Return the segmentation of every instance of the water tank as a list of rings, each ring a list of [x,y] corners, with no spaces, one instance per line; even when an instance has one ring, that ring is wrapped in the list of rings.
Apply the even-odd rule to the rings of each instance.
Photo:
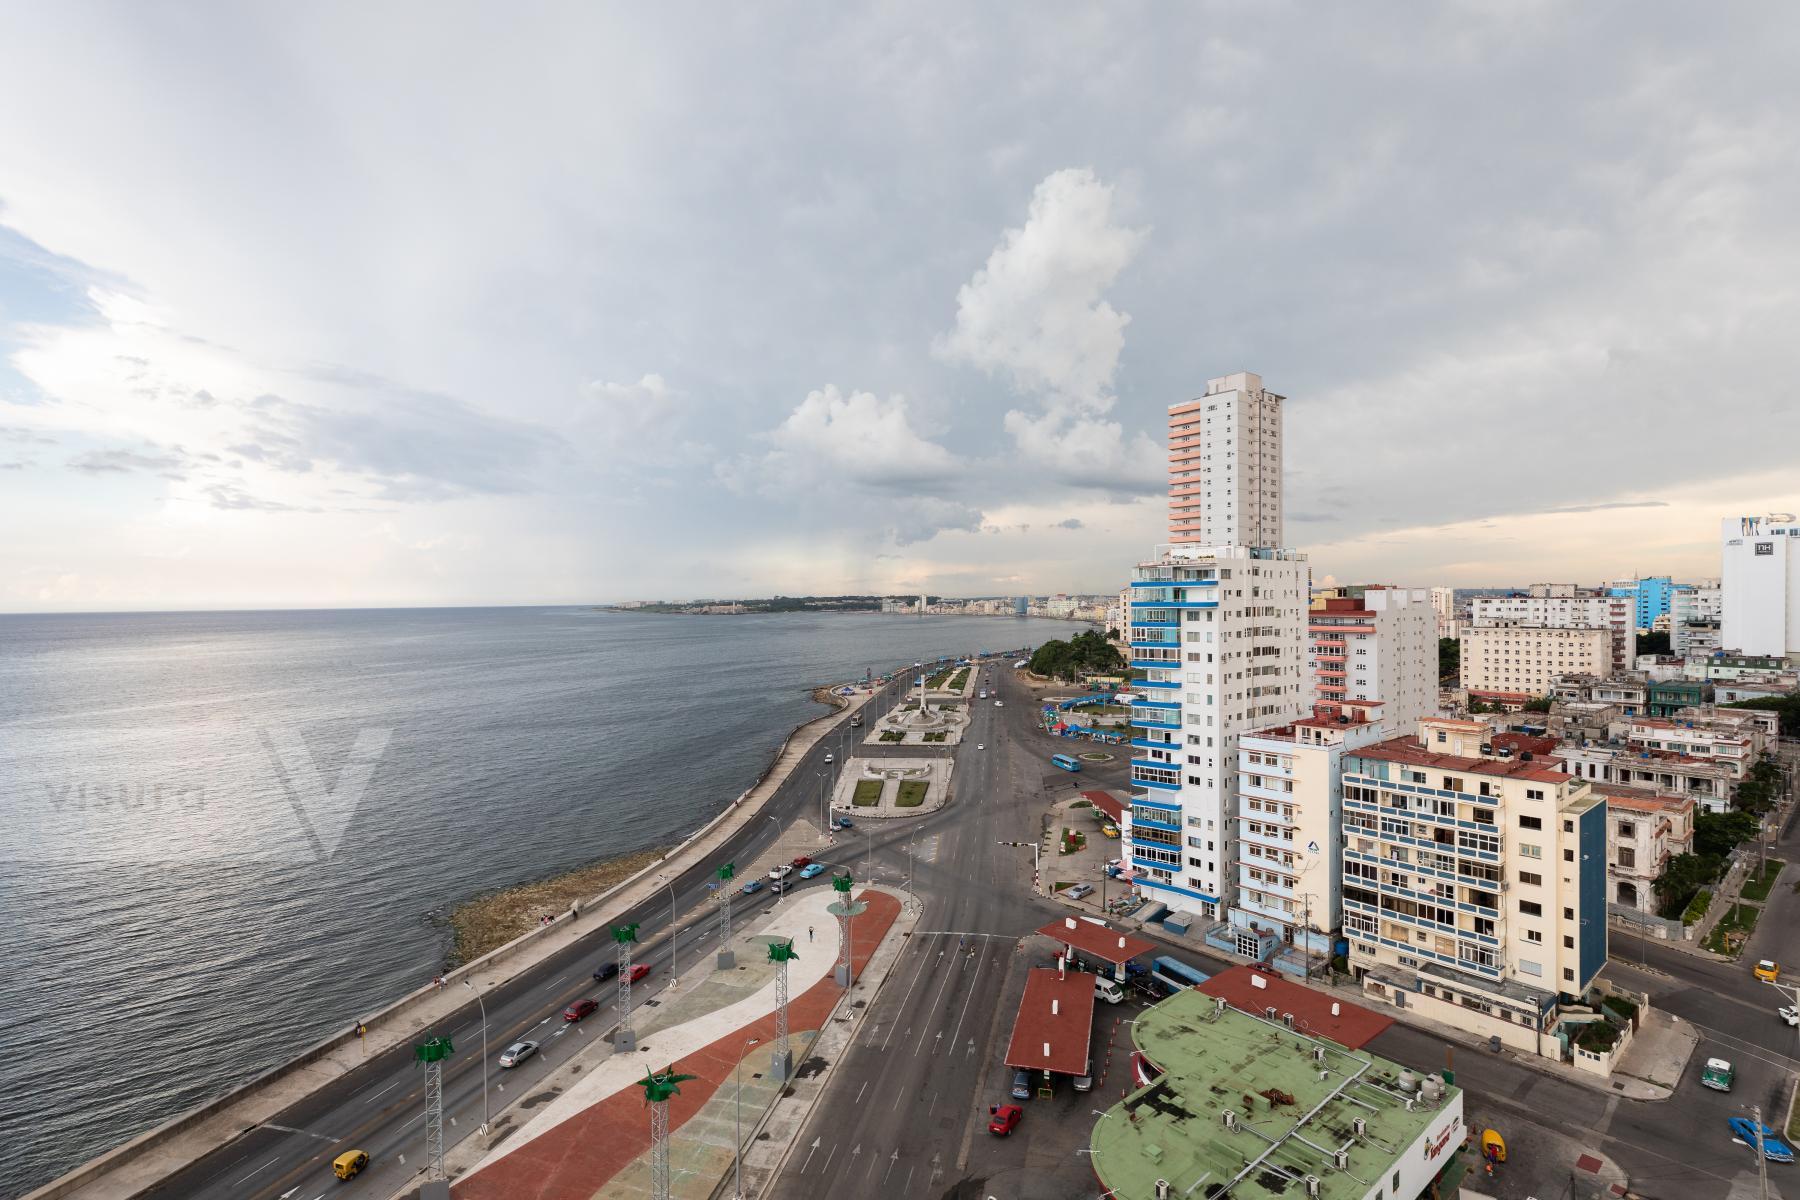
[[[1401,1093],[1410,1096],[1418,1089],[1418,1079],[1410,1069],[1403,1068],[1397,1078],[1397,1087]]]
[[[1237,1118],[1234,1110],[1226,1109],[1221,1112],[1221,1119],[1223,1127],[1227,1129],[1231,1129],[1235,1128]]]
[[[1318,1197],[1320,1194],[1320,1180],[1317,1176],[1308,1174],[1305,1178],[1305,1184],[1306,1192],[1309,1197]]]
[[[1335,1168],[1339,1170],[1347,1170],[1349,1159],[1349,1155],[1346,1150],[1340,1149],[1334,1152],[1333,1160]]]
[[[1155,1182],[1155,1192],[1156,1200],[1169,1200],[1172,1194],[1171,1184],[1166,1180],[1158,1178]]]
[[[1320,1062],[1324,1062],[1326,1055],[1325,1047],[1320,1046],[1315,1046],[1312,1052],[1314,1060]]]
[[[1365,1118],[1357,1117],[1353,1119],[1352,1128],[1353,1135],[1358,1138],[1365,1137],[1367,1132],[1367,1123]]]

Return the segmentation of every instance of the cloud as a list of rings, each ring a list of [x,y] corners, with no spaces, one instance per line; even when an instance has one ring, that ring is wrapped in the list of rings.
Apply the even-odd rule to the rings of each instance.
[[[1084,528],[1084,523],[1078,518],[1070,517],[1056,523],[1054,527],[1065,529],[1074,530]]]
[[[175,453],[145,453],[119,449],[88,451],[70,460],[67,465],[74,470],[89,474],[177,471],[186,464],[186,456]]]
[[[884,399],[868,392],[843,393],[833,384],[811,392],[767,438],[776,447],[764,458],[761,469],[766,478],[781,479],[801,478],[830,479],[842,486],[864,485],[902,490],[928,486],[948,479],[962,467],[954,455],[940,445],[925,438],[911,427],[906,397],[896,394]]]

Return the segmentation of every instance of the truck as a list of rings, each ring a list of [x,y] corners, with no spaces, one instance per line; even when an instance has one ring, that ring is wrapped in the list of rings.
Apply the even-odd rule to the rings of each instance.
[[[863,727],[864,721],[863,714],[859,711],[851,716],[850,725],[851,728],[859,728]]]

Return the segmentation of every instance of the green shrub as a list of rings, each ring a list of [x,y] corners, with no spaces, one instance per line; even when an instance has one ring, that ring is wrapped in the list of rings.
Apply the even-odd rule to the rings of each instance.
[[[896,807],[918,807],[924,803],[930,784],[914,780],[900,783],[896,800]]]

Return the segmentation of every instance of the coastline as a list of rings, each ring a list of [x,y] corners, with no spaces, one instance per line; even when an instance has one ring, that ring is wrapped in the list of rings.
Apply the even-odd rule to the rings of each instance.
[[[454,936],[447,967],[453,969],[482,957],[538,927],[544,914],[565,914],[588,898],[602,894],[651,864],[662,860],[673,847],[653,847],[621,856],[604,859],[543,879],[507,886],[466,900],[452,909],[448,921]]]

